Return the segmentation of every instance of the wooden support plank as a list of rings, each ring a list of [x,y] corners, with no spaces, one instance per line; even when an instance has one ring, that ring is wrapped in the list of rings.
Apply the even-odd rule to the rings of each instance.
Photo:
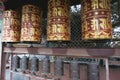
[[[10,70],[12,70],[12,62],[13,54],[11,54],[10,59]],[[12,80],[13,74],[14,73],[10,72],[10,80]]]
[[[49,55],[67,56],[82,57],[92,57],[92,58],[96,57],[100,57],[104,58],[105,57],[116,56],[120,56],[119,51],[120,53],[120,49],[92,49],[78,48],[49,48],[39,47],[25,48],[12,48],[4,47],[4,52],[13,53],[21,53],[19,54],[23,53],[27,53],[28,54],[29,53],[34,54]],[[91,53],[95,54],[95,56],[93,55],[91,55]]]
[[[60,48],[34,48],[36,47],[30,48],[10,48],[4,47],[4,52],[17,53],[30,53],[35,54],[48,55],[54,55],[67,56],[77,56],[75,57],[80,56],[90,56],[86,53],[88,52],[84,49],[74,49]]]
[[[10,71],[11,73],[13,73],[13,74],[18,74],[18,75],[26,76],[26,77],[29,77],[30,80],[32,77],[33,79],[39,79],[39,80],[50,80],[50,79],[47,79],[39,76],[35,76],[30,74],[23,74],[18,72]],[[54,77],[53,77],[54,80]],[[52,80],[52,79],[51,80]]]

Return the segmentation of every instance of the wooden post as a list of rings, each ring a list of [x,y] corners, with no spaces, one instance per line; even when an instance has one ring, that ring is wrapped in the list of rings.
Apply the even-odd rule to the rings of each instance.
[[[12,74],[14,73],[11,72],[12,68],[12,62],[13,54],[10,54],[10,80],[12,80],[12,76],[14,76]]]
[[[109,66],[108,59],[105,59],[105,63],[106,73],[106,80],[110,80],[109,75]]]
[[[6,55],[7,54],[3,53],[3,47],[1,42],[0,47],[0,53],[1,51],[0,56],[0,80],[5,80],[5,76],[6,64]]]

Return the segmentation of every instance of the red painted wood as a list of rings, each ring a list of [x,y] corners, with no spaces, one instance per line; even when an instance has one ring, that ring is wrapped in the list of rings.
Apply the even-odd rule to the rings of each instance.
[[[89,55],[94,56],[98,57],[97,56],[105,57],[114,55],[115,51],[115,49],[86,49]]]
[[[4,52],[15,53],[19,53],[17,54],[22,53],[29,53],[38,54],[51,55],[55,55],[66,56],[70,56],[74,57],[72,56],[79,57],[93,57],[91,58],[95,57],[93,58],[97,57],[104,58],[105,57],[116,56],[120,56],[119,51],[120,53],[120,49],[108,49],[110,48],[106,49],[92,49],[78,48],[43,48],[41,47],[37,48],[39,47],[35,48],[37,47],[29,48],[24,47],[26,48],[22,47],[24,48],[12,48],[4,47]]]

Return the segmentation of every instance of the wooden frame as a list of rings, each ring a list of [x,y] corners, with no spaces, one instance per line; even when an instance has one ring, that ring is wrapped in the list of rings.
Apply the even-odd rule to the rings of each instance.
[[[2,43],[1,45],[1,51],[2,53],[0,55],[1,56],[0,63],[1,64],[0,67],[0,80],[5,80],[5,74],[4,76],[5,72],[5,70],[6,60],[5,62],[6,58],[5,60],[6,53],[14,53],[21,54],[26,53],[26,54],[30,53],[34,54],[47,55],[62,56],[68,56],[77,57],[81,57],[96,58],[103,58],[105,59],[106,71],[106,80],[109,80],[109,66],[107,57],[114,56],[120,56],[119,51],[120,53],[120,49],[109,49],[107,50],[109,51],[105,52],[104,51],[105,50],[107,49],[99,49],[100,50],[104,50],[102,51],[104,52],[102,56],[101,56],[98,54],[97,56],[93,56],[89,55],[89,52],[87,51],[91,50],[96,51],[94,52],[99,53],[101,52],[97,52],[98,50],[98,49],[88,49],[90,50],[82,48],[81,49],[79,48],[49,48],[43,47],[45,48],[41,47],[28,47],[30,48],[26,47],[15,47],[17,48],[13,47],[6,47],[2,46]],[[107,55],[105,54],[104,53],[109,53],[111,50],[114,50],[114,53],[110,55]],[[9,75],[12,76],[12,74]]]

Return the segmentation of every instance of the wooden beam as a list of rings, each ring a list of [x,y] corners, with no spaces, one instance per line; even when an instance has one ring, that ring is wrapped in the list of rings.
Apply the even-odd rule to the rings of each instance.
[[[4,47],[4,51],[6,54],[6,52],[10,53],[8,52],[12,53],[16,53],[20,54],[25,53],[35,54],[48,55],[54,55],[67,56],[90,56],[86,53],[88,52],[84,49],[74,49],[60,48],[34,48],[36,47],[30,48],[10,48]]]
[[[116,56],[120,56],[119,51],[120,53],[120,49],[92,49],[78,48],[48,48],[44,47],[46,48],[41,47],[37,47],[25,48],[19,48],[21,47],[17,48],[12,48],[4,47],[4,52],[13,53],[17,53],[20,54],[25,53],[29,54],[27,53],[33,54],[48,55],[52,55],[56,56],[54,55],[63,56],[67,56],[82,57],[100,57],[104,58],[105,57]]]

